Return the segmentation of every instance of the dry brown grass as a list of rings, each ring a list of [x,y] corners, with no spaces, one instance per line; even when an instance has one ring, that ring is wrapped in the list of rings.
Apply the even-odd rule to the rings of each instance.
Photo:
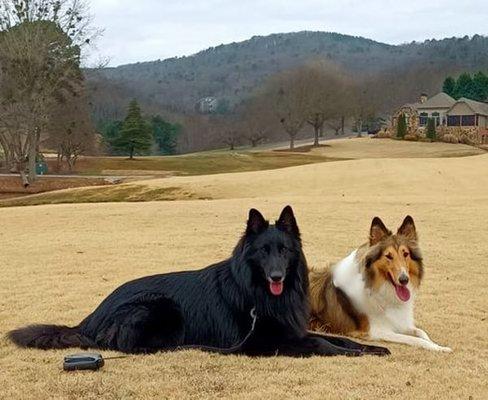
[[[487,153],[483,150],[460,144],[456,145],[441,143],[416,143],[393,140],[378,140],[367,138],[360,139],[342,139],[331,141],[317,149],[306,146],[298,147],[296,153],[286,150],[259,152],[238,152],[216,151],[171,157],[148,157],[131,161],[119,157],[105,158],[85,158],[85,168],[98,168],[100,172],[112,174],[121,173],[129,173],[133,175],[153,175],[155,179],[137,181],[138,177],[132,176],[133,182],[112,188],[83,188],[63,190],[32,196],[4,200],[0,199],[0,207],[68,203],[113,202],[129,201],[134,202],[187,199],[207,199],[236,196],[235,190],[248,193],[246,174],[243,180],[234,173],[267,170],[270,176],[285,177],[284,184],[279,187],[273,186],[270,190],[289,190],[287,175],[275,170],[293,166],[329,162],[337,163],[357,159],[378,158],[378,168],[384,165],[383,158],[427,158],[464,157]],[[224,181],[236,182],[230,191],[222,194],[221,186]],[[115,168],[139,167],[139,170],[103,170],[105,164]],[[166,179],[173,174],[184,175],[189,179]],[[336,167],[331,167],[333,178],[341,180],[343,175],[334,173]],[[375,169],[363,171],[361,179],[366,175],[379,172]],[[199,193],[193,193],[194,184],[199,187]],[[206,174],[219,176],[209,176],[202,179],[197,176]],[[161,170],[146,169],[157,167]],[[337,166],[340,172],[344,167]],[[254,178],[250,182],[254,187]],[[309,181],[305,185],[306,190]]]
[[[488,353],[488,276],[486,269],[488,234],[488,155],[462,158],[361,160],[309,165],[280,170],[196,177],[181,177],[146,182],[149,188],[179,187],[198,195],[208,195],[217,200],[66,205],[8,208],[0,210],[1,229],[0,336],[0,399],[87,399],[214,398],[249,399],[290,398],[401,399],[487,399]],[[426,275],[417,303],[417,321],[437,343],[453,347],[453,354],[441,354],[389,343],[393,355],[385,358],[326,358],[294,359],[277,357],[266,359],[211,355],[195,351],[145,356],[109,361],[101,371],[94,373],[65,373],[61,371],[61,360],[66,351],[19,350],[4,339],[3,334],[14,327],[33,322],[76,324],[119,284],[138,276],[205,266],[228,256],[242,231],[248,208],[257,207],[273,219],[287,203],[293,205],[301,228],[309,264],[318,267],[342,256],[364,240],[372,217],[379,214],[393,229],[407,213],[414,216],[419,230],[426,263]]]

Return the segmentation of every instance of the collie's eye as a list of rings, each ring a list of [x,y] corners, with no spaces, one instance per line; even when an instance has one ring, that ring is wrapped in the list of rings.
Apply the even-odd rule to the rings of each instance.
[[[393,260],[393,256],[390,254],[386,254],[385,257],[390,260]]]
[[[405,251],[403,254],[406,259],[409,255],[409,252]]]

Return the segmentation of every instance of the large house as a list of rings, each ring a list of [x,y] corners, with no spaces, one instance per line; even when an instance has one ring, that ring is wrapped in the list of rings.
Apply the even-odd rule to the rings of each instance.
[[[408,134],[423,136],[428,120],[433,117],[438,131],[443,134],[449,133],[455,135],[460,138],[463,134],[469,136],[470,140],[479,143],[488,143],[488,104],[465,98],[461,98],[456,100],[445,93],[441,92],[429,98],[425,94],[421,94],[419,102],[407,104],[399,108],[394,115],[392,121],[392,126],[393,132],[396,132],[399,117],[406,120]]]

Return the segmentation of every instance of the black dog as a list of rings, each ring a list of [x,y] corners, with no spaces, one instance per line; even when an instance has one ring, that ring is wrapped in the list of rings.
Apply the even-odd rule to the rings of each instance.
[[[309,318],[307,264],[302,250],[299,231],[291,207],[286,206],[275,225],[270,225],[257,210],[251,209],[246,231],[229,259],[201,270],[149,276],[126,283],[117,289],[102,302],[97,309],[76,327],[49,325],[34,325],[9,332],[10,339],[20,346],[44,349],[75,347],[110,349],[130,353],[144,353],[182,348],[197,348],[224,353],[233,352],[251,355],[268,355],[281,354],[291,356],[389,354],[386,348],[362,345],[347,339],[308,333],[307,326]],[[251,309],[257,316],[253,322],[250,313]]]

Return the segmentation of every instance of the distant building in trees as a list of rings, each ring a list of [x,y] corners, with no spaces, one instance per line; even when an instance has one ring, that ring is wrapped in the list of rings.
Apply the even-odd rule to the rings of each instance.
[[[217,110],[219,103],[217,98],[213,97],[203,97],[196,102],[195,106],[195,110],[200,113],[204,114],[208,114],[215,113]]]

